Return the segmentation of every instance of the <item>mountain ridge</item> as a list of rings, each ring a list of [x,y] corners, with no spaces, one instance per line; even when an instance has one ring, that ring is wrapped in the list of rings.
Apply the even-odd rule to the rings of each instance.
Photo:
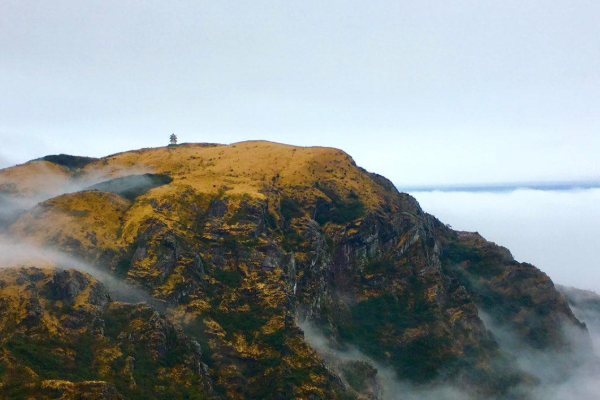
[[[0,171],[0,190],[12,198],[51,195],[36,206],[19,213],[19,217],[4,228],[9,235],[39,246],[52,246],[146,290],[152,296],[172,304],[170,319],[199,341],[214,395],[234,399],[270,398],[355,399],[390,398],[374,371],[362,361],[326,362],[310,345],[299,323],[308,320],[341,350],[353,348],[393,372],[397,380],[423,387],[453,383],[468,396],[510,396],[513,391],[536,386],[535,371],[524,371],[480,317],[482,310],[497,324],[507,329],[524,348],[573,354],[591,346],[587,332],[548,277],[530,264],[516,262],[509,252],[473,233],[455,232],[422,210],[414,198],[398,191],[388,179],[358,167],[348,154],[333,148],[289,146],[260,140],[225,145],[189,144],[119,153],[92,161],[77,170],[77,174],[34,162]],[[164,174],[171,180],[129,199],[114,193],[86,190],[51,196],[67,188],[87,188],[94,184],[142,174]],[[60,177],[46,182],[38,191],[27,179],[39,180],[39,171]],[[367,381],[347,378],[367,373]]]

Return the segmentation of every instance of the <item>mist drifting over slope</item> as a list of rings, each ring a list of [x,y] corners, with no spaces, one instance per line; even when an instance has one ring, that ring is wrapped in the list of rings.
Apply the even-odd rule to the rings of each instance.
[[[533,400],[568,398],[579,400],[594,398],[600,395],[594,378],[598,376],[594,359],[590,359],[588,354],[579,354],[574,358],[550,353],[525,351],[503,326],[498,326],[481,314],[487,328],[491,330],[504,351],[516,359],[524,372],[533,375],[531,385],[515,388],[509,397],[502,397],[494,400],[528,399]],[[363,363],[371,366],[371,371],[376,371],[376,378],[370,382],[373,399],[390,400],[462,400],[481,399],[461,383],[436,378],[428,384],[412,383],[399,379],[396,371],[386,364],[385,358],[374,360],[359,349],[360,342],[353,345],[337,343],[306,321],[298,325],[303,329],[306,342],[335,370],[337,366],[349,363]],[[113,277],[103,265],[96,267],[50,247],[25,244],[6,237],[0,240],[0,262],[3,266],[42,263],[80,269],[89,273],[105,283],[115,298],[130,301],[145,301],[151,303],[153,299],[126,283]],[[92,188],[116,192],[122,195],[137,187],[139,182],[148,183],[145,177],[128,179],[116,178],[112,175],[99,175],[101,179],[107,179],[104,183]],[[453,223],[458,229],[475,230],[479,228],[470,226],[473,221],[468,220],[463,228],[439,215],[442,221]],[[30,207],[37,199],[22,196]],[[231,314],[240,313],[237,305],[231,305]],[[457,340],[458,336],[452,336],[452,332],[446,332],[450,340]],[[502,208],[507,198],[502,198],[497,208]],[[585,338],[573,337],[572,342],[585,341]],[[472,204],[465,202],[464,207],[477,208]],[[458,199],[445,205],[461,204]],[[522,201],[531,203],[532,196]],[[419,287],[408,289],[423,292]],[[215,311],[215,316],[224,311],[220,309]],[[171,204],[172,198],[166,200],[164,204]],[[471,316],[477,320],[476,309]],[[133,171],[123,170],[124,176]],[[340,380],[346,379],[342,371]],[[424,202],[423,209],[430,211]],[[539,377],[538,385],[532,383]],[[402,356],[402,352],[397,352],[396,357]],[[507,244],[501,240],[495,240],[501,244]],[[184,197],[181,202],[189,202]],[[123,202],[127,207],[129,200]],[[505,226],[508,221],[497,221],[502,222]],[[62,185],[63,190],[69,186]],[[540,218],[547,214],[541,213]],[[543,269],[543,264],[537,263]]]
[[[135,167],[125,168],[99,168],[86,174],[73,177],[57,177],[56,173],[42,163],[36,165],[39,175],[35,178],[45,181],[46,189],[32,192],[14,193],[0,186],[4,190],[0,190],[0,232],[18,219],[21,215],[47,200],[62,195],[88,190],[99,190],[113,192],[131,201],[139,195],[154,187],[170,182],[169,176],[150,174],[148,168]],[[130,302],[146,302],[161,310],[165,310],[165,304],[153,298],[142,290],[123,280],[115,277],[107,270],[84,261],[78,257],[48,246],[42,246],[0,234],[0,268],[22,265],[45,266],[53,268],[73,268],[86,272],[104,284],[115,299]]]
[[[490,317],[480,311],[480,316],[498,341],[502,349],[508,352],[514,358],[524,374],[531,374],[533,384],[516,388],[505,396],[491,399],[492,400],[587,400],[600,398],[600,382],[596,379],[600,373],[600,362],[597,356],[598,348],[593,355],[580,352],[575,356],[555,352],[534,351],[520,343],[516,336],[504,327],[493,323]],[[393,369],[374,360],[355,348],[344,348],[327,337],[319,328],[308,320],[304,320],[297,325],[304,331],[305,338],[314,350],[318,352],[328,365],[343,377],[344,364],[358,362],[367,363],[377,370],[371,391],[381,400],[479,400],[480,396],[465,389],[461,389],[450,383],[435,383],[419,386],[399,379]],[[583,347],[588,338],[580,332],[566,330],[572,342]],[[593,336],[600,335],[596,327],[592,327],[589,333]]]
[[[367,363],[376,369],[375,379],[370,390],[377,399],[384,400],[461,400],[471,400],[472,396],[461,390],[449,384],[433,384],[420,387],[412,385],[408,382],[399,380],[393,369],[374,360],[355,348],[342,348],[325,335],[320,329],[308,320],[297,323],[304,332],[304,337],[313,349],[335,370],[343,377],[344,364],[358,362]]]
[[[62,269],[69,268],[80,270],[89,274],[104,284],[109,292],[115,300],[130,302],[144,302],[160,308],[164,308],[164,304],[150,296],[142,290],[123,280],[116,278],[108,272],[98,267],[85,262],[73,256],[50,247],[40,246],[18,241],[0,234],[0,268],[6,268],[22,266],[31,266]]]
[[[530,262],[550,275],[553,280],[580,287],[600,289],[600,275],[596,252],[600,245],[600,188],[558,188],[550,187],[539,189],[518,189],[504,188],[500,190],[446,191],[438,190],[410,192],[419,202],[422,208],[458,230],[477,231],[488,239],[508,248],[518,260]],[[512,355],[522,370],[539,378],[539,383],[531,387],[518,388],[508,398],[540,400],[584,400],[600,398],[600,385],[597,378],[600,373],[598,339],[600,332],[599,315],[586,315],[574,310],[578,317],[586,323],[595,346],[594,354],[577,353],[575,358],[556,353],[527,350],[509,330],[495,323],[484,312],[479,315],[500,343],[501,348]],[[378,370],[377,379],[381,387],[381,398],[387,400],[414,399],[469,400],[478,398],[453,386],[435,385],[427,388],[417,387],[398,380],[390,369],[374,361],[356,349],[342,350],[328,339],[312,324],[305,322],[301,325],[309,344],[333,365],[348,360],[358,360],[368,362]],[[583,345],[589,339],[578,332],[566,331],[573,343]]]
[[[59,175],[43,163],[35,163],[36,173],[35,180],[40,183],[40,188],[35,188],[35,190],[22,192],[17,190],[10,184],[3,184],[0,180],[0,228],[14,222],[21,213],[31,209],[41,202],[60,195],[91,189],[96,189],[95,185],[101,185],[106,182],[114,181],[124,177],[118,182],[120,191],[125,192],[138,186],[150,183],[152,179],[148,177],[150,170],[146,168],[135,167],[127,168],[99,168],[85,174],[80,174],[73,176],[67,174]],[[139,177],[139,179],[124,179],[130,176]]]

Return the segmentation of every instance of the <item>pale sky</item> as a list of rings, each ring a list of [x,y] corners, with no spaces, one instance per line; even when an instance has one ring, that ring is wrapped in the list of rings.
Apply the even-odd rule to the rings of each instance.
[[[100,156],[129,149],[165,145],[173,131],[185,142],[231,142],[260,139],[303,145],[337,146],[351,154],[359,165],[388,177],[399,185],[423,185],[600,179],[600,2],[596,0],[533,0],[297,1],[59,1],[1,0],[0,9],[0,168],[44,155],[60,153]]]

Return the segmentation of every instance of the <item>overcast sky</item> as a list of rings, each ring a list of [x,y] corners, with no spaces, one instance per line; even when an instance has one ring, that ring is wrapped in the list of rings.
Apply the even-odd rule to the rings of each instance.
[[[0,168],[54,152],[98,156],[135,148],[164,145],[173,131],[183,141],[232,142],[256,138],[303,145],[323,145],[343,148],[367,169],[386,175],[399,185],[421,185],[598,179],[600,173],[600,2],[596,0],[535,0],[295,1],[43,1],[1,0],[0,9]]]

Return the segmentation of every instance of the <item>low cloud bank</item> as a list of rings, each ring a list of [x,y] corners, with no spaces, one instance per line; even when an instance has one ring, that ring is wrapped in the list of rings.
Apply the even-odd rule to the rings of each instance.
[[[585,322],[589,331],[594,347],[596,356],[600,356],[600,296],[595,292],[562,286],[558,285],[557,288],[569,301],[570,307],[575,315],[580,321]]]
[[[437,191],[412,193],[425,211],[434,215],[457,230],[478,231],[485,238],[508,248],[518,260],[532,263],[550,276],[553,281],[576,287],[600,291],[600,263],[597,256],[597,250],[600,246],[600,188],[565,190],[537,190],[523,189],[501,192],[458,191],[454,192]],[[587,312],[571,306],[576,316],[587,325],[594,348],[594,354],[580,354],[574,359],[552,352],[535,352],[522,347],[511,333],[492,322],[491,318],[480,312],[487,326],[496,336],[504,350],[513,355],[522,369],[539,377],[542,383],[528,395],[532,400],[579,400],[600,399],[600,366],[598,361],[600,341],[600,310]],[[567,332],[576,344],[583,339],[573,332]]]

